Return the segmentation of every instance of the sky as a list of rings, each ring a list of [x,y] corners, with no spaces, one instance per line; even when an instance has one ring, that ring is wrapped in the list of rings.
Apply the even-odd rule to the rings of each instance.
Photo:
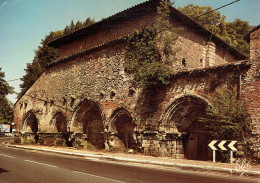
[[[20,86],[21,82],[18,78],[22,78],[25,73],[26,64],[32,62],[34,55],[34,50],[36,50],[40,44],[41,40],[51,31],[63,30],[65,26],[70,24],[71,20],[75,22],[79,20],[83,21],[88,17],[94,18],[97,22],[102,19],[135,5],[147,1],[145,0],[0,0],[0,66],[5,74],[5,79],[10,85],[14,87],[16,92],[20,92]],[[260,24],[260,0],[241,0],[233,4],[220,10],[221,14],[226,16],[228,21],[232,21],[238,18],[242,20],[246,21],[255,26]],[[235,1],[236,0],[175,0],[174,7],[182,7],[189,4],[195,4],[201,6],[210,6],[214,9]],[[9,100],[14,103],[16,102],[16,95],[8,95]]]

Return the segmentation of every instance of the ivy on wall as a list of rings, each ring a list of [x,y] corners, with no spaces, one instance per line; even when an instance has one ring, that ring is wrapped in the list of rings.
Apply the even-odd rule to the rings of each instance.
[[[178,49],[174,47],[178,38],[179,37],[170,30],[169,13],[170,2],[166,0],[162,0],[160,4],[157,9],[158,18],[156,24],[152,27],[147,27],[146,29],[139,31],[135,31],[128,37],[127,41],[127,45],[125,53],[126,62],[125,63],[125,70],[130,73],[134,74],[134,79],[144,85],[168,84],[168,81],[172,73],[173,64],[176,60],[175,56],[178,51]]]

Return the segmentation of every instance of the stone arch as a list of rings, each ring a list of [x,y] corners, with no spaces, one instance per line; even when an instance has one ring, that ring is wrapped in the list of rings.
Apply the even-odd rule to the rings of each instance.
[[[84,101],[80,103],[74,112],[72,119],[72,123],[70,125],[70,130],[71,132],[82,133],[87,134],[88,140],[88,142],[92,144],[94,146],[102,150],[105,146],[104,130],[105,116],[101,108],[98,104],[93,101],[89,100],[84,100]]]
[[[135,134],[134,132],[135,130],[136,124],[135,126],[134,120],[131,114],[127,109],[123,108],[117,108],[112,114],[110,120],[110,127],[109,131],[111,131],[114,135],[114,146],[120,147],[124,146],[124,148],[129,149],[136,149],[137,145]]]
[[[173,100],[168,107],[167,107],[160,120],[160,130],[170,134],[173,133],[181,135],[183,137],[182,141],[183,143],[184,157],[188,159],[206,160],[209,158],[208,145],[208,141],[209,135],[204,126],[202,122],[199,121],[199,118],[205,116],[205,111],[208,105],[210,105],[207,100],[201,97],[194,95],[183,95]]]
[[[52,120],[51,119],[50,130],[48,131],[52,132],[56,132],[54,133],[59,132],[66,133],[67,131],[67,121],[68,121],[65,115],[61,112],[57,112],[54,116]]]
[[[39,130],[39,125],[38,120],[36,116],[33,111],[29,111],[25,116],[22,124],[22,131],[29,132],[37,133]]]

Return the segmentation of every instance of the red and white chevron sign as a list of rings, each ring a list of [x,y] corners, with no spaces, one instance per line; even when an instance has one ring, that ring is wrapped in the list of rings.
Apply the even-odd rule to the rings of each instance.
[[[219,140],[212,140],[211,143],[210,142],[208,146],[214,151],[217,150],[222,150],[237,151],[237,147],[234,146],[236,145],[237,141],[220,140]]]

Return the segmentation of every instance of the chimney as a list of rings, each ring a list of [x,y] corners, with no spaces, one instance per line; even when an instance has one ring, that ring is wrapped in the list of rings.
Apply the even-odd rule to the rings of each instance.
[[[208,41],[205,46],[204,51],[203,58],[204,56],[203,63],[203,67],[205,67],[214,66],[215,64],[215,58],[216,46],[214,42]]]

